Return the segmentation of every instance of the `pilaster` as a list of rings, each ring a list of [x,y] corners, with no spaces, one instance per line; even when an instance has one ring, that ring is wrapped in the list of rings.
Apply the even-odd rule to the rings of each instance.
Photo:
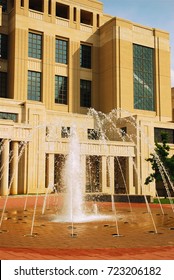
[[[108,193],[107,180],[107,171],[106,173],[107,169],[107,158],[106,156],[102,156],[101,167],[101,178],[102,192],[104,193]]]
[[[1,166],[2,170],[1,187],[1,195],[8,195],[9,193],[8,189],[9,177],[9,140],[7,139],[4,140],[2,155],[2,159]]]
[[[108,160],[108,171],[109,187],[109,192],[110,194],[114,194],[115,190],[114,189],[114,157],[109,157]]]
[[[133,159],[132,157],[128,157],[126,163],[126,184],[128,189],[128,193],[131,194],[135,194],[135,186],[133,184]]]
[[[11,171],[11,180],[13,180],[9,183],[11,183],[10,193],[14,195],[17,194],[18,194],[18,142],[14,141],[13,143],[12,141],[12,150],[13,154],[12,154]]]
[[[81,173],[82,171],[81,178],[82,176],[81,180],[83,188],[83,192],[85,193],[86,185],[86,155],[81,155]]]

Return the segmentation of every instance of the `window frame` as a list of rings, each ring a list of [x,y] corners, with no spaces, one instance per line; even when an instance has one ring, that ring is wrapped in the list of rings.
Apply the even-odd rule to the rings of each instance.
[[[11,121],[17,122],[18,120],[18,114],[17,113],[5,112],[0,111],[0,119],[3,120],[1,119],[5,120],[3,119],[8,120],[13,120]]]
[[[174,144],[174,129],[170,128],[154,127],[154,142],[161,143],[162,141],[161,133],[166,133],[168,137],[167,141],[169,145],[170,144]]]
[[[68,78],[65,76],[59,75],[55,75],[55,103],[58,104],[67,105],[68,103]],[[62,86],[63,84],[63,88],[64,89],[60,89],[60,86]],[[61,85],[61,81],[62,79],[62,83]],[[59,91],[61,90],[61,92]]]
[[[72,128],[68,127],[62,126],[61,129],[61,138],[69,138],[70,137],[71,129]]]
[[[0,4],[2,7],[2,12],[8,12],[7,1],[8,0],[3,1],[5,0],[0,0]]]
[[[42,89],[42,73],[40,72],[28,70],[28,79],[27,94],[27,98],[28,100],[39,101],[39,102],[41,101]],[[29,75],[31,72],[31,82],[29,85]],[[39,79],[39,83],[38,81],[34,81],[35,79]],[[29,88],[30,86],[30,90],[29,92]],[[35,78],[34,76],[35,73]]]
[[[0,71],[0,98],[8,98],[8,73],[6,72]]]
[[[42,33],[38,33],[31,30],[28,33],[28,57],[31,58],[37,59],[41,60],[43,55],[43,35]],[[32,38],[30,38],[30,35],[32,35]],[[35,40],[36,42],[36,43],[34,42]],[[35,36],[36,38],[33,37]],[[40,37],[40,40],[39,39]],[[39,43],[40,42],[40,45]]]
[[[154,75],[155,71],[154,66],[155,68],[154,61],[154,49],[149,47],[136,44],[133,44],[133,75],[134,97],[134,109],[150,111],[155,111],[155,96]]]
[[[8,59],[8,35],[1,33],[0,34],[0,59]]]
[[[81,68],[90,69],[92,68],[92,46],[90,45],[86,45],[88,44],[81,43],[80,46],[80,66]]]
[[[89,80],[80,79],[80,107],[90,108],[91,106],[92,89],[92,82],[93,81]]]
[[[64,38],[62,38],[56,37],[55,42],[55,62],[58,63],[67,65],[68,63],[68,52],[69,44],[68,39]]]

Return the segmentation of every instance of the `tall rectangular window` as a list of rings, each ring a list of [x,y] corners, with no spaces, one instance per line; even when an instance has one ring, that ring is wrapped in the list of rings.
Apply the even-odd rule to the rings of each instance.
[[[78,8],[74,7],[73,20],[76,21],[77,19],[77,9]]]
[[[80,67],[91,69],[91,46],[81,44],[80,47]]]
[[[5,72],[0,72],[0,97],[7,98],[7,73]]]
[[[67,103],[67,77],[61,76],[57,76],[56,74],[55,79],[55,103],[64,104],[66,105]]]
[[[134,44],[133,47],[133,60],[134,82],[134,108],[144,110],[153,111],[155,110],[154,97],[154,74],[153,63],[154,65],[153,49],[151,48],[146,47]]]
[[[80,80],[80,106],[83,107],[89,107],[87,108],[91,107],[91,81],[87,80]]]
[[[0,34],[0,58],[5,59],[7,59],[8,55],[8,36],[4,34]]]
[[[41,74],[40,72],[28,71],[28,100],[42,101],[41,100]]]
[[[53,1],[49,0],[48,3],[48,14],[51,15],[51,13],[52,5],[51,7],[52,3],[51,2]]]
[[[97,14],[97,27],[101,26],[100,25],[100,16],[101,15]]]
[[[68,62],[68,42],[67,40],[57,39],[56,40],[56,54],[55,52],[56,62],[58,63],[67,64]]]
[[[42,35],[40,34],[33,33],[29,32],[28,41],[29,39],[28,48],[28,56],[34,58],[38,59],[42,59]]]
[[[3,12],[7,12],[7,0],[0,0],[0,5],[2,6],[2,10]]]
[[[21,0],[21,7],[24,7],[24,0]]]

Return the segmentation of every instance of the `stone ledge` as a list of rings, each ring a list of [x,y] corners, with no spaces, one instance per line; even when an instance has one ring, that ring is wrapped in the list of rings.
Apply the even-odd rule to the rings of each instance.
[[[133,203],[145,203],[145,200],[144,195],[129,195],[129,199],[128,200],[128,196],[124,194],[114,194],[114,201],[117,202],[129,202],[129,200]],[[89,194],[85,195],[85,201],[91,201],[106,202],[111,202],[111,195],[107,194]],[[150,204],[151,200],[151,196],[150,195],[146,195],[147,200]]]

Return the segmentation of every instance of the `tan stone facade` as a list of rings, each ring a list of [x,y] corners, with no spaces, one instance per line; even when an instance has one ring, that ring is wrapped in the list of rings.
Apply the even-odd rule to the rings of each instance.
[[[174,122],[174,86],[171,91],[172,97],[172,119]]]
[[[31,193],[45,193],[49,186],[55,185],[60,189],[62,184],[61,174],[66,156],[69,150],[69,139],[63,133],[63,128],[70,128],[75,125],[79,136],[83,174],[84,192],[98,192],[110,194],[117,193],[125,193],[125,188],[131,194],[148,194],[155,195],[155,185],[144,187],[144,181],[150,171],[150,167],[145,161],[154,146],[154,128],[167,128],[173,130],[170,79],[170,57],[169,34],[163,31],[104,14],[102,2],[92,0],[74,1],[58,0],[42,0],[38,1],[28,0],[23,1],[16,0],[7,2],[7,6],[0,8],[0,34],[8,36],[8,56],[2,55],[0,59],[2,81],[5,83],[7,74],[7,89],[1,86],[0,99],[1,179],[0,191],[2,195],[6,194]],[[134,45],[153,50],[153,101],[155,105],[153,110],[136,109],[134,103],[134,78],[150,92],[146,83],[134,74],[134,60],[133,49]],[[123,140],[112,131],[105,141],[90,139],[88,131],[96,129],[96,119],[92,116],[87,116],[88,106],[107,114],[113,109],[117,110],[117,117],[122,120],[117,124],[118,129],[126,128],[127,138]],[[67,82],[67,93],[66,100],[57,102],[55,96],[56,86],[55,77],[63,77]],[[67,62],[57,62],[56,51],[56,40],[67,44]],[[91,86],[90,96],[82,98],[81,87],[81,81]],[[81,65],[83,59],[85,64],[89,57],[81,54],[81,46],[85,46],[90,52],[90,67]],[[34,57],[34,50],[39,52],[39,47],[35,45],[35,35],[40,36],[41,58]],[[40,77],[39,100],[37,98],[37,87],[36,80]],[[30,56],[29,33],[32,37],[32,54]],[[97,174],[91,172],[96,169]]]

